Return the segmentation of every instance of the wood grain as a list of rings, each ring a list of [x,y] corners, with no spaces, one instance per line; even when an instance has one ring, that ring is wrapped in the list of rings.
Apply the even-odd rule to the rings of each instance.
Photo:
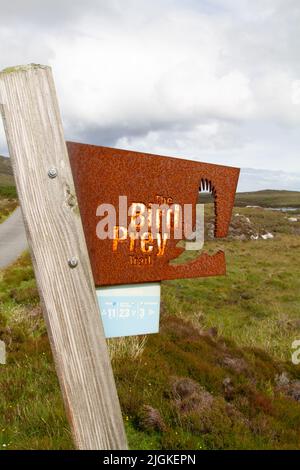
[[[67,412],[76,445],[78,449],[126,449],[127,445],[119,403],[96,298],[94,285],[66,147],[51,68],[39,65],[30,65],[7,69],[0,73],[0,100],[5,130],[29,245],[53,354]],[[56,178],[50,179],[47,172],[52,166],[59,172]],[[68,260],[73,257],[78,258],[78,265],[73,269],[69,267]]]

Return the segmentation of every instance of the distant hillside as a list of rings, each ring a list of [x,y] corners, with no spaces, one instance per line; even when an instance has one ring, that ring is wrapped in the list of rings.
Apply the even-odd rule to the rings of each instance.
[[[14,198],[18,197],[17,196],[15,185],[12,168],[11,166],[10,159],[2,156],[0,154],[0,197],[9,198],[9,199]]]
[[[261,190],[263,191],[247,192],[243,192],[237,193],[235,201],[235,205],[238,206],[256,205],[264,207],[300,207],[300,192],[296,191],[278,190]]]
[[[0,186],[14,186],[14,182],[13,173],[10,161],[10,159],[2,156],[0,154]]]
[[[300,192],[295,191],[279,190],[261,190],[263,191],[244,192],[236,193],[235,204],[236,207],[244,207],[250,205],[254,206],[269,207],[279,208],[282,207],[294,207],[300,208]],[[212,196],[205,193],[199,197],[199,202],[208,203],[213,201]]]

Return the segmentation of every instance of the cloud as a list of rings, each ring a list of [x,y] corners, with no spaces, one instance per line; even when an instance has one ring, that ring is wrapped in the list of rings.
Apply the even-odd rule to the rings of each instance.
[[[210,0],[181,2],[173,0],[116,0],[32,1],[12,0],[8,2],[1,1],[0,40],[0,67],[21,63],[36,62],[50,64],[53,68],[67,139],[198,159],[237,166],[277,170],[300,171],[299,149],[300,137],[298,130],[300,123],[300,66],[298,46],[300,38],[300,3],[296,0]],[[0,151],[5,150],[4,139],[0,132]]]
[[[257,191],[266,189],[287,190],[300,191],[300,173],[292,173],[281,171],[277,171],[263,170],[244,168],[246,169],[242,169],[239,180],[238,191],[246,192],[251,191]]]
[[[27,26],[34,25],[35,29],[42,29],[52,30],[58,27],[70,24],[87,13],[88,15],[111,13],[115,10],[119,2],[100,0],[42,0],[13,0],[9,1],[1,0],[1,19],[4,24],[8,21],[14,25],[23,26]]]

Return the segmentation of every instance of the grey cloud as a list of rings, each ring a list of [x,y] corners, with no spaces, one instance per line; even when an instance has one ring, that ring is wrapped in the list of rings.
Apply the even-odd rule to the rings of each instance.
[[[0,0],[1,16],[1,21],[19,25],[34,25],[35,28],[40,29],[54,30],[64,25],[73,26],[76,28],[76,21],[86,17],[95,17],[112,19],[120,19],[123,24],[125,19],[132,23],[137,20],[143,21],[156,16],[155,9],[165,10],[177,4],[174,0],[141,0],[9,0]]]
[[[115,2],[108,2],[105,0],[10,0],[12,1],[1,0],[0,4],[1,12],[1,23],[8,21],[14,24],[33,24],[40,29],[44,28],[45,26],[49,29],[54,29],[60,24],[73,21],[86,14],[92,14],[101,11],[102,14],[112,13],[115,10],[114,5]]]

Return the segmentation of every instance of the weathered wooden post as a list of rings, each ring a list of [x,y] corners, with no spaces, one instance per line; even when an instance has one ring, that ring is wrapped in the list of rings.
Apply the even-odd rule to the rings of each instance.
[[[29,65],[10,68],[0,72],[0,100],[6,135],[37,282],[54,358],[66,409],[76,445],[80,449],[123,449],[127,447],[120,408],[98,308],[93,280],[67,152],[51,69],[41,65]]]

